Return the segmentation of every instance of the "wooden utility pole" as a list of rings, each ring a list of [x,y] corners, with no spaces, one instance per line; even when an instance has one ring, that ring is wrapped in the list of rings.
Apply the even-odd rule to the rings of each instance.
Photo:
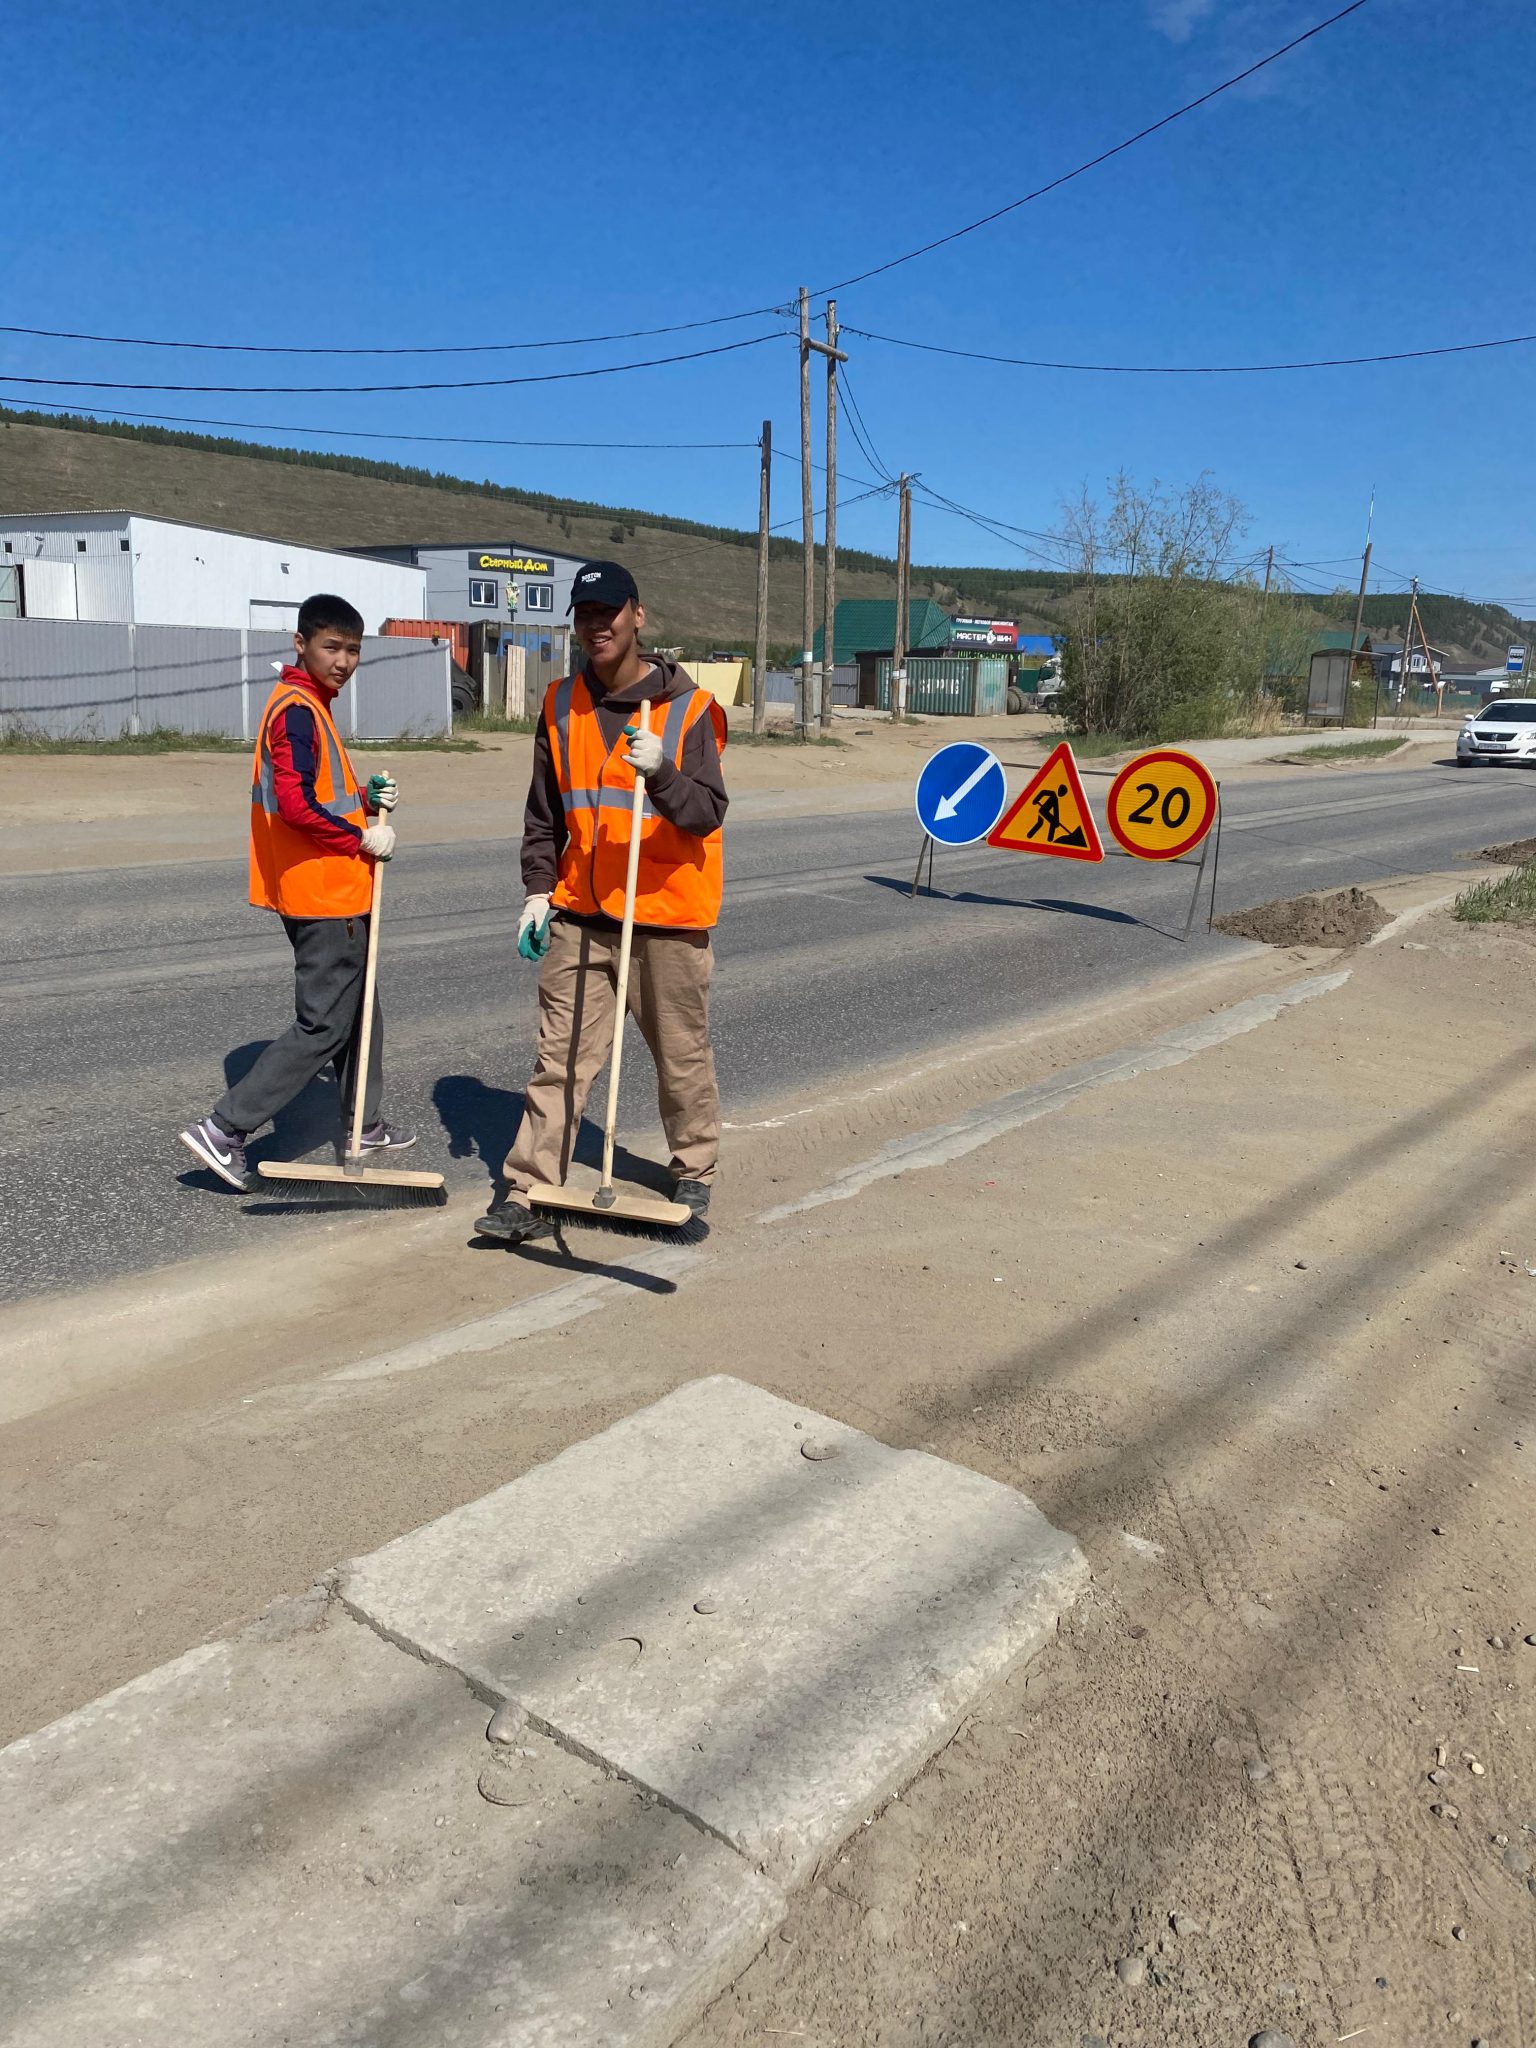
[[[826,311],[827,401],[826,426],[826,488],[823,629],[824,636],[819,724],[823,733],[831,731],[835,666],[837,443],[838,400],[837,377],[840,354],[837,348],[838,331],[835,300],[828,299]]]
[[[1264,582],[1258,645],[1257,688],[1262,695],[1265,674],[1267,613],[1271,587],[1274,558],[1274,547],[1272,543],[1268,549]]]
[[[896,611],[890,684],[890,716],[895,723],[906,717],[907,693],[906,665],[910,575],[910,480],[904,472],[899,479]]]
[[[808,722],[813,658],[814,617],[814,523],[810,375],[809,294],[803,285],[799,291],[801,447],[803,551],[803,642],[795,709],[795,729],[797,737],[805,737]]]
[[[835,301],[827,305],[827,342],[814,341],[809,334],[809,294],[803,286],[799,293],[802,502],[803,544],[803,642],[795,721],[797,735],[804,738],[813,717],[815,579],[814,574],[814,518],[810,378],[810,359],[813,352],[828,357],[827,593],[829,607],[835,603],[836,365],[848,358],[836,345]],[[829,614],[824,659],[826,674],[819,723],[829,725],[833,624]]]
[[[772,438],[771,420],[765,420],[762,425],[756,611],[756,629],[752,717],[752,732],[760,735],[765,725],[768,620],[769,537],[770,529]]]
[[[1363,556],[1355,619],[1351,637],[1346,677],[1344,700],[1341,715],[1341,725],[1348,722],[1349,693],[1353,686],[1355,657],[1360,636],[1373,543],[1368,539]],[[1376,725],[1379,708],[1379,673],[1376,680],[1376,694],[1373,704],[1372,726]]]

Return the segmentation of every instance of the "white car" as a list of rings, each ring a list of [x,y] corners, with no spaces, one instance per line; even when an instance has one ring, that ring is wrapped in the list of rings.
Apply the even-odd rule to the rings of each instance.
[[[1536,698],[1503,698],[1468,718],[1457,737],[1456,756],[1458,766],[1467,767],[1479,762],[1512,761],[1522,763],[1536,762]]]

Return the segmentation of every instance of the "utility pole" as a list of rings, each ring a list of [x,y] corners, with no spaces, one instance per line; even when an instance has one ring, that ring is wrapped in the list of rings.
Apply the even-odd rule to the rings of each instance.
[[[814,520],[810,376],[811,352],[827,356],[829,369],[828,406],[827,590],[829,606],[835,601],[835,517],[836,365],[848,359],[836,346],[835,301],[827,307],[827,342],[812,340],[809,329],[809,296],[806,287],[799,288],[802,501],[803,545],[803,646],[796,707],[796,736],[805,737],[813,717],[814,635]],[[830,704],[833,622],[829,613],[824,651],[825,674],[820,724],[830,725]]]
[[[809,294],[803,285],[799,290],[801,449],[803,553],[803,629],[802,654],[795,709],[795,729],[797,737],[804,738],[807,729],[813,660],[814,614],[814,524],[810,376]]]
[[[1341,725],[1347,722],[1349,693],[1353,686],[1353,674],[1357,648],[1360,636],[1373,543],[1368,539],[1364,551],[1354,624],[1351,637],[1343,703],[1341,714]],[[1376,692],[1373,704],[1372,727],[1376,726],[1379,709],[1379,697],[1380,681],[1378,672],[1376,680]]]
[[[771,420],[762,423],[756,610],[756,632],[753,689],[752,730],[755,735],[763,732],[765,723],[768,622],[768,588],[771,491],[772,435]]]
[[[906,654],[909,607],[910,565],[910,479],[906,472],[899,479],[896,612],[890,687],[890,714],[894,723],[905,720],[907,699]]]
[[[835,665],[837,444],[838,402],[837,376],[840,353],[837,348],[838,331],[835,300],[829,299],[826,308],[827,402],[826,425],[826,488],[823,629],[824,636],[819,726],[824,734],[831,730]]]
[[[1259,633],[1257,687],[1262,695],[1265,672],[1266,650],[1265,634],[1274,560],[1274,547],[1271,543],[1268,548],[1261,609],[1261,617]]]

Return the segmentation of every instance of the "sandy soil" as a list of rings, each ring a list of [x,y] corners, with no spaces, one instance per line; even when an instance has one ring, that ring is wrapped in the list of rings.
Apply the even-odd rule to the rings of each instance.
[[[1214,928],[1233,937],[1282,946],[1354,947],[1371,938],[1388,923],[1388,915],[1372,896],[1355,886],[1341,890],[1274,901],[1216,918]]]
[[[724,1368],[902,1444],[922,1444],[1020,1487],[1085,1545],[1096,1579],[1051,1651],[988,1702],[799,1898],[785,1931],[689,2037],[689,2048],[767,2042],[1229,2048],[1272,2026],[1300,2044],[1536,2041],[1536,1535],[1529,1504],[1536,1431],[1536,1208],[1527,1137],[1536,1104],[1529,1026],[1532,937],[1408,911],[1372,946],[1343,954],[1274,950],[924,1072],[878,1076],[856,1098],[791,1107],[735,1135],[714,1238],[682,1282],[641,1281],[592,1315],[493,1353],[354,1380],[322,1376],[380,1339],[475,1315],[569,1277],[558,1265],[464,1250],[462,1217],[324,1224],[285,1304],[265,1300],[259,1263],[161,1275],[152,1302],[121,1289],[7,1318],[5,1381],[28,1368],[36,1409],[0,1436],[10,1728],[27,1726],[245,1617],[334,1562],[471,1497],[686,1379]],[[1346,966],[1346,985],[1176,1068],[1104,1089],[967,1155],[772,1225],[754,1219],[906,1131],[1250,993]]]

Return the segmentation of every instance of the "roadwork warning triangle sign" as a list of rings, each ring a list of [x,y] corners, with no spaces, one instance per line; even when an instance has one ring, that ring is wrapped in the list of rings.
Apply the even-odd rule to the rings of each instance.
[[[1017,800],[988,835],[987,844],[1004,849],[1030,852],[1100,863],[1105,856],[1070,745],[1065,740],[1056,747]]]

